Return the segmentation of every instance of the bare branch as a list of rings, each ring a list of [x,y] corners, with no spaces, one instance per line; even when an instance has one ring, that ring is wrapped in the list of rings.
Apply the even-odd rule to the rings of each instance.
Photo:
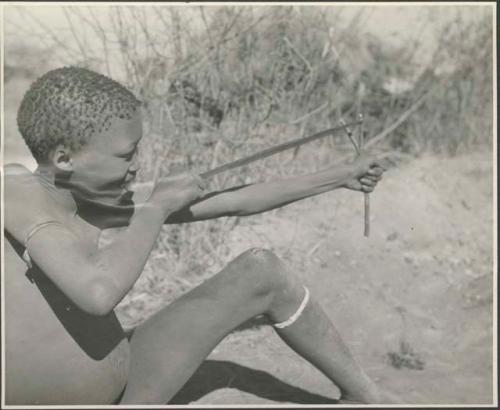
[[[399,119],[386,129],[370,140],[365,144],[365,148],[368,148],[377,143],[391,133],[410,117],[409,116],[419,108],[427,98],[430,94],[432,90],[430,90],[422,96],[407,110],[399,117]]]

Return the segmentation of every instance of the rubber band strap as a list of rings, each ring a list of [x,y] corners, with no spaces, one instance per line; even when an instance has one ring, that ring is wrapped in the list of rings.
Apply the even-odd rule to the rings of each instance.
[[[47,221],[39,224],[32,228],[31,230],[26,237],[24,244],[25,249],[22,256],[23,259],[29,268],[33,268],[31,258],[28,252],[28,243],[29,241],[34,235],[36,233],[40,230],[48,226],[56,224],[57,225],[64,225],[60,222],[56,221],[52,220],[53,221]]]
[[[285,328],[293,324],[299,317],[302,313],[306,306],[308,302],[310,297],[310,293],[307,287],[304,286],[305,294],[301,304],[298,309],[290,318],[283,322],[277,323],[273,325],[275,327],[281,329]]]

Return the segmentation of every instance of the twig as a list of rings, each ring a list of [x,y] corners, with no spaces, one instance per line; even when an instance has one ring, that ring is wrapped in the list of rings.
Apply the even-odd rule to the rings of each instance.
[[[295,48],[289,39],[285,36],[284,35],[284,40],[287,44],[298,57],[303,61],[307,68],[309,73],[312,73],[312,67],[308,60]]]
[[[237,13],[235,13],[231,22],[225,26],[219,39],[219,43],[226,38],[226,36],[231,30],[236,23],[242,13],[243,13],[244,9],[242,8],[240,9],[239,9]],[[239,32],[238,35],[240,34]]]
[[[104,57],[106,68],[108,75],[111,75],[111,71],[109,57],[108,43],[108,39],[106,33],[97,16],[93,13],[92,8],[89,7],[89,11],[95,22],[96,26],[94,29],[101,41],[103,46]]]
[[[87,60],[86,50],[85,49],[74,29],[74,26],[69,14],[69,13],[66,7],[63,7],[62,9],[65,16],[69,25],[69,27],[74,39],[78,46],[82,55]]]
[[[301,117],[290,122],[289,123],[290,125],[294,125],[299,123],[303,121],[309,117],[325,109],[328,105],[328,104],[326,101],[324,104],[318,107],[306,114]]]
[[[399,119],[390,126],[373,138],[368,141],[365,145],[365,148],[368,148],[377,143],[391,133],[405,121],[406,121],[408,117],[422,105],[425,100],[430,94],[432,90],[430,90],[421,97],[406,111],[401,115]]]
[[[60,39],[60,36],[56,35],[53,30],[51,30],[49,26],[45,25],[40,19],[36,17],[28,11],[27,11],[25,15],[32,19],[35,23],[39,25],[45,33],[51,38],[53,42],[59,46],[64,50],[71,56],[72,55],[78,56],[78,51],[73,50],[68,44]]]
[[[165,58],[165,56],[158,51],[155,45],[156,41],[156,37],[152,38],[147,26],[148,21],[144,11],[146,9],[142,9],[143,12],[143,16],[135,15],[134,14],[134,18],[137,22],[141,28],[145,38],[146,42],[146,43],[151,49],[153,51],[157,58]],[[137,8],[137,10],[142,10],[139,8]]]
[[[319,241],[311,248],[307,254],[307,258],[310,258],[323,244],[326,240],[326,238],[323,238],[323,239]]]

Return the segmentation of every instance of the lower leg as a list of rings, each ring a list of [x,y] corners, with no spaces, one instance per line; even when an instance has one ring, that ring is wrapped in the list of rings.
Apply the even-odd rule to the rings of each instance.
[[[279,335],[291,348],[321,371],[341,389],[341,399],[355,400],[366,403],[378,403],[382,398],[376,385],[362,369],[337,331],[331,321],[317,302],[310,299],[299,317],[289,326],[276,330]],[[275,303],[279,304],[287,298],[278,298]]]
[[[297,311],[301,303],[305,302],[305,289],[297,278],[289,272],[286,266],[277,258],[273,268],[281,273],[282,280],[278,290],[274,292],[273,299],[266,313],[271,320],[276,323],[285,321],[298,313],[298,317],[290,324],[282,328],[274,328],[287,345],[321,371],[341,390],[341,399],[358,400],[367,403],[377,403],[383,399],[376,385],[363,370],[352,354],[329,318],[318,303],[313,298],[309,299],[301,311]]]

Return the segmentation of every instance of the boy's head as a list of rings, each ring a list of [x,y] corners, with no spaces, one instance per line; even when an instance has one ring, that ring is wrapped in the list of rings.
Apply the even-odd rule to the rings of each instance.
[[[126,194],[139,169],[138,156],[138,144],[142,137],[142,122],[139,107],[140,103],[131,92],[112,79],[83,68],[69,67],[50,71],[35,82],[25,95],[18,112],[18,123],[20,131],[37,161],[53,170],[56,184],[70,189],[92,199],[100,198],[104,201],[112,203],[119,202],[121,197]]]
[[[20,132],[37,162],[42,163],[48,160],[49,154],[59,145],[63,145],[76,152],[89,142],[91,138],[109,129],[115,119],[130,119],[137,109],[140,103],[130,91],[117,82],[105,76],[83,68],[73,67],[65,67],[50,71],[35,81],[25,95],[18,111],[17,121]]]

